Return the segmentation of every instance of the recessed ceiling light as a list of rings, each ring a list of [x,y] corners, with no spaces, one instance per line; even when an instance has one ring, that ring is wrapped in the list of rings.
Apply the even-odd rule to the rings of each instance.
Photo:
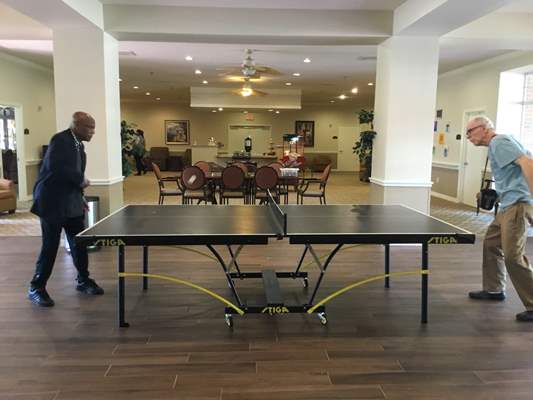
[[[216,113],[218,111],[216,110],[212,110],[213,113]]]
[[[149,96],[152,94],[150,92],[146,92],[146,95]]]
[[[358,89],[359,88],[355,87],[351,89],[351,93],[357,94],[358,93]]]
[[[223,109],[224,108],[220,107],[219,106],[218,111],[223,111]]]
[[[290,86],[293,84],[290,82],[286,82],[285,84],[286,86]]]
[[[202,74],[202,71],[198,69],[197,69],[193,72],[198,75]]]
[[[245,114],[247,114],[249,112],[245,110],[245,111],[242,112]]]
[[[162,99],[158,97],[157,96],[156,100],[159,101]]]
[[[276,110],[275,113],[278,114],[281,112],[278,110]]]
[[[344,94],[340,94],[342,95],[338,96],[339,99],[343,100],[347,98],[348,97]]]
[[[119,82],[122,82],[122,78],[119,78]]]
[[[292,74],[293,76],[297,77],[301,76],[301,74],[297,72],[296,72]]]
[[[202,81],[202,84],[208,84],[208,82],[209,81],[206,80]]]
[[[335,103],[335,101],[334,100],[330,100],[330,103]]]
[[[368,85],[368,86],[372,86],[375,84],[373,82],[369,82]]]
[[[310,63],[311,61],[311,59],[310,58],[306,58],[302,61],[305,63]]]
[[[270,112],[271,112],[275,111],[272,109],[267,110]]]
[[[134,89],[136,90],[140,88],[137,86],[133,86],[133,90]]]
[[[193,60],[192,56],[188,55],[184,58],[186,59],[184,60],[191,61]]]

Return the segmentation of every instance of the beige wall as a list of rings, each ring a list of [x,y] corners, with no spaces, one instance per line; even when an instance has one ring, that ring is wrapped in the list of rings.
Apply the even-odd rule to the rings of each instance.
[[[36,164],[41,155],[41,146],[48,143],[52,135],[56,132],[55,119],[55,109],[52,71],[28,62],[0,52],[0,104],[18,107],[22,112],[22,126],[17,126],[17,130],[23,131],[26,127],[30,131],[29,135],[24,135],[24,151],[20,151],[21,143],[17,143],[17,150],[23,157],[26,164],[26,182],[27,194],[30,195],[36,178]],[[19,172],[19,180],[22,176]]]
[[[246,115],[241,112],[227,111],[213,113],[209,110],[200,110],[192,109],[186,105],[157,103],[153,102],[143,103],[135,103],[123,102],[121,106],[122,118],[144,130],[147,148],[154,146],[167,146],[164,141],[164,121],[175,119],[190,120],[191,144],[196,141],[198,145],[205,145],[211,135],[226,145],[228,144],[227,129],[228,124],[263,124],[272,126],[272,136],[275,145],[281,145],[283,133],[294,133],[294,121],[299,120],[315,120],[315,147],[304,148],[306,152],[337,152],[338,145],[333,136],[338,136],[338,128],[342,126],[358,126],[357,113],[363,106],[352,107],[335,104],[324,107],[306,107],[298,111],[282,111],[278,114],[266,111],[252,112],[254,121],[246,121]],[[181,151],[190,146],[175,145],[168,145],[171,151]]]
[[[30,134],[25,136],[25,154],[26,160],[37,160],[40,156],[41,145],[47,144],[50,138],[56,131],[53,75],[52,71],[23,60],[4,54],[0,52],[0,104],[21,106],[23,115],[23,125],[20,129],[29,128]]]
[[[449,197],[456,198],[457,194],[458,184],[457,186],[458,178],[458,170],[454,169],[444,168],[436,166],[433,166],[432,171],[432,183],[433,181],[432,191]]]

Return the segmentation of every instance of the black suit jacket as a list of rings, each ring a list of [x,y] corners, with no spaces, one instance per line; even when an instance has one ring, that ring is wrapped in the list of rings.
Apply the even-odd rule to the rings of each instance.
[[[70,129],[58,133],[53,136],[47,150],[36,182],[33,191],[33,198],[34,202],[31,211],[35,214],[42,218],[51,220],[60,221],[67,217],[67,212],[69,204],[69,200],[78,193],[83,194],[81,186],[84,180],[84,175],[86,164],[86,155],[84,151],[83,146],[78,150],[76,146],[76,142]],[[80,152],[81,158],[81,171],[78,167],[78,151]]]

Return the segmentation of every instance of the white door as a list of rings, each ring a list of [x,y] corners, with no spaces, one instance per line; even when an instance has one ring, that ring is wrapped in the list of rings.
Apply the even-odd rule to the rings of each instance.
[[[463,143],[462,152],[462,158],[460,173],[460,185],[459,198],[462,203],[476,207],[476,195],[480,189],[483,172],[487,155],[488,148],[484,146],[476,147],[466,138],[465,132],[468,121],[477,116],[485,115],[484,110],[474,110],[464,112],[462,136]]]
[[[353,152],[353,147],[359,135],[359,126],[354,126],[352,127],[339,127],[338,138],[338,147],[337,170],[340,171],[359,171],[359,164],[358,157]]]

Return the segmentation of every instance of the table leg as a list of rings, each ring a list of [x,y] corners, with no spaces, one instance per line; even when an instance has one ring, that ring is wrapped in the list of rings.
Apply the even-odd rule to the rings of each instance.
[[[423,242],[422,247],[422,270],[426,272],[422,274],[422,286],[421,284],[422,297],[421,322],[425,324],[428,322],[428,273],[427,275],[428,267],[428,244]]]
[[[385,273],[386,275],[390,274],[390,244],[385,244]],[[385,278],[385,288],[389,288],[390,286],[390,280],[388,276],[386,277]]]
[[[119,323],[119,327],[129,327],[129,324],[125,322],[125,279],[123,276],[119,276],[118,281],[118,303]],[[125,246],[121,244],[118,248],[118,270],[119,274],[125,273]]]
[[[143,246],[143,274],[148,274],[149,269],[148,268],[148,246]],[[148,290],[148,277],[144,276],[143,277],[143,290]]]

